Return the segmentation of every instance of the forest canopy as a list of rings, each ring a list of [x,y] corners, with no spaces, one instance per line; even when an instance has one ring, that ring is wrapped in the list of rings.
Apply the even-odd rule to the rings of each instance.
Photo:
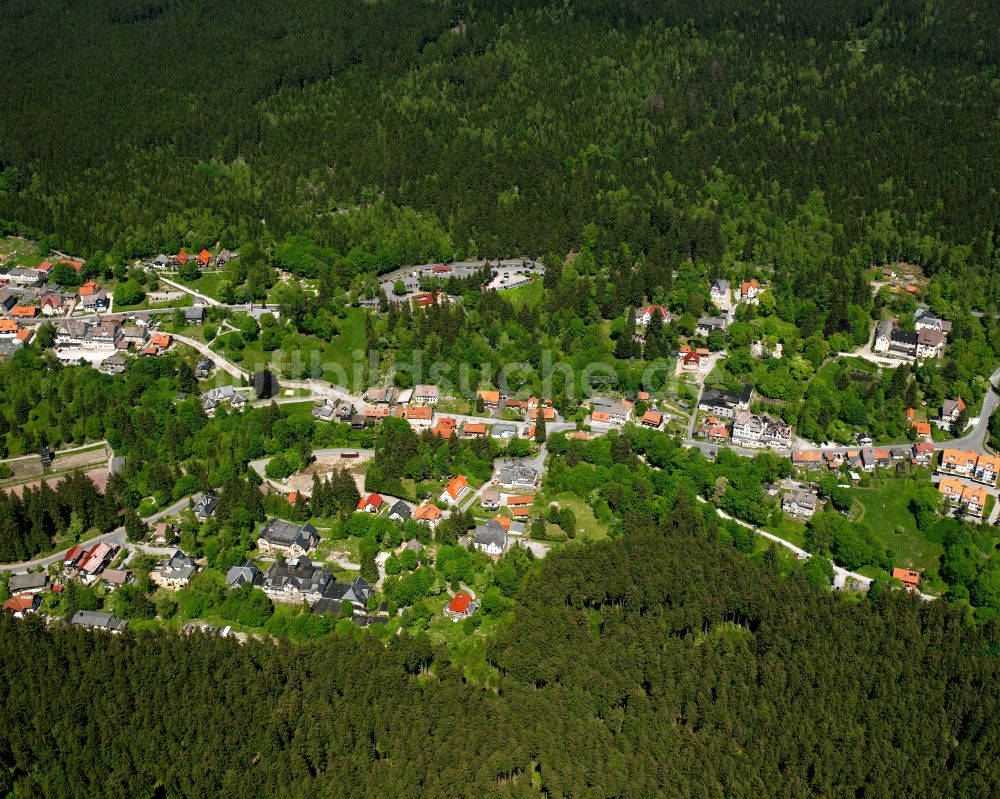
[[[690,257],[710,264],[803,262],[803,286],[818,272],[904,259],[958,279],[971,304],[997,301],[995,228],[1000,206],[991,177],[1000,171],[995,116],[998,18],[988,0],[927,5],[853,0],[818,5],[804,0],[772,6],[743,2],[471,2],[262,2],[104,2],[70,5],[42,0],[28,5],[0,2],[8,36],[0,60],[7,87],[0,101],[0,215],[10,229],[55,235],[64,248],[132,257],[224,240],[230,246],[254,240],[269,247],[299,234],[372,268],[466,255],[494,257],[580,249],[592,224],[598,251],[625,250],[661,269]],[[804,239],[801,216],[823,218],[823,237]]]
[[[992,796],[998,791],[996,658],[989,647],[996,630],[967,628],[958,610],[885,590],[855,605],[809,586],[800,570],[783,580],[766,559],[754,564],[732,549],[723,549],[700,513],[681,498],[660,521],[632,515],[619,539],[550,555],[519,592],[516,618],[502,628],[488,650],[496,690],[471,682],[426,637],[392,636],[387,646],[368,633],[342,634],[302,646],[145,631],[112,637],[0,616],[0,665],[7,676],[2,708],[0,791],[47,797],[213,795],[305,797],[327,795],[422,797],[649,796],[661,794],[738,797],[848,795]]]

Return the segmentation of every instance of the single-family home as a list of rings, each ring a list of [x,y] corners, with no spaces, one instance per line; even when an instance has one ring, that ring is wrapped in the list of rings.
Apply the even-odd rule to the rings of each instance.
[[[476,610],[477,606],[471,595],[465,592],[456,592],[454,596],[448,605],[445,610],[445,615],[450,618],[456,619],[463,619],[473,614]]]
[[[184,315],[185,323],[189,325],[200,325],[204,323],[205,319],[206,311],[203,306],[192,306],[184,308]]]
[[[109,569],[104,570],[101,576],[101,581],[110,591],[134,581],[134,575],[130,570],[122,569]]]
[[[448,440],[452,437],[457,426],[457,421],[450,417],[439,417],[431,429],[432,435]]]
[[[921,578],[920,572],[915,571],[908,569],[896,567],[892,571],[892,578],[900,581],[905,587],[913,589],[919,589]]]
[[[740,289],[740,302],[747,304],[759,304],[759,296],[762,290],[758,280],[754,278],[748,281],[742,281]]]
[[[536,490],[540,483],[540,476],[538,470],[519,461],[508,461],[499,467],[494,478],[494,482],[509,490],[526,491]]]
[[[477,393],[477,397],[483,401],[483,404],[486,409],[494,410],[499,407],[500,399],[500,392],[495,390],[479,390]]]
[[[500,504],[501,496],[499,491],[495,489],[485,489],[480,496],[480,503],[484,510],[493,510],[499,508]]]
[[[421,522],[426,524],[433,530],[444,513],[434,505],[426,503],[417,507],[413,512],[413,517],[415,521]]]
[[[440,398],[440,391],[438,387],[433,385],[420,384],[415,386],[413,390],[412,401],[419,405],[432,405],[437,403]]]
[[[357,512],[371,513],[373,514],[378,513],[384,502],[383,496],[375,492],[371,492],[368,496],[360,498],[356,508]]]
[[[647,327],[650,323],[654,315],[658,312],[662,323],[666,323],[670,321],[670,316],[668,311],[664,306],[654,304],[647,307],[640,312],[636,317],[636,325],[643,327]]]
[[[197,519],[203,522],[213,515],[218,504],[218,498],[212,494],[207,493],[194,496],[193,511]]]
[[[263,575],[258,575],[254,581],[254,586],[260,588],[273,602],[297,604],[305,602],[311,605],[321,599],[333,579],[330,569],[315,566],[307,556],[301,555],[287,561],[279,559],[272,564]]]
[[[499,557],[507,550],[507,532],[501,524],[494,519],[490,519],[486,523],[478,525],[475,529],[473,540],[474,547],[492,557]]]
[[[170,558],[159,563],[150,573],[150,578],[153,583],[164,588],[174,590],[185,587],[189,583],[191,578],[198,570],[195,560],[181,550],[176,550]]]
[[[966,410],[966,406],[960,395],[956,400],[945,399],[942,406],[941,417],[937,424],[939,428],[945,430],[950,430],[953,423],[958,420],[960,413]]]
[[[119,633],[127,628],[127,620],[118,619],[113,613],[96,611],[78,610],[68,619],[70,624],[113,633]]]
[[[655,429],[660,429],[663,423],[663,415],[660,411],[654,410],[647,410],[645,414],[641,417],[640,423],[645,427]]]
[[[705,389],[699,400],[698,409],[725,418],[735,418],[737,411],[748,411],[752,397],[752,387],[746,385],[740,393],[736,393],[716,388]]]
[[[275,553],[288,558],[294,558],[305,554],[312,550],[319,542],[318,530],[310,523],[298,524],[275,518],[271,518],[259,528],[257,544],[259,551],[264,554]]]
[[[699,336],[706,337],[715,331],[723,331],[728,326],[729,320],[728,314],[723,316],[703,317],[698,319],[695,332]]]
[[[469,489],[469,485],[467,479],[462,475],[458,475],[451,479],[440,496],[440,500],[450,505],[456,504],[465,496]]]
[[[728,301],[730,294],[730,284],[728,280],[720,279],[711,280],[710,295],[711,301],[715,304],[719,304]]]
[[[260,574],[259,566],[253,561],[249,559],[242,564],[230,567],[226,574],[226,583],[228,587],[238,587],[244,585],[254,585]]]
[[[916,330],[927,329],[938,330],[946,334],[950,332],[952,328],[952,322],[941,319],[928,309],[918,309],[913,313],[914,326]]]
[[[491,438],[502,440],[513,438],[517,435],[517,427],[512,424],[499,423],[491,426],[490,431]]]
[[[3,604],[2,610],[13,613],[15,618],[23,618],[27,615],[37,611],[41,603],[41,595],[36,593],[22,593],[13,595]]]
[[[404,500],[397,500],[390,509],[388,516],[389,519],[394,521],[401,522],[412,518],[413,514],[409,505]]]
[[[396,401],[397,395],[397,389],[392,386],[384,388],[378,387],[371,387],[365,391],[364,398],[366,402],[376,405],[391,405]]]
[[[210,357],[204,357],[198,361],[195,368],[195,378],[201,380],[206,379],[211,375],[215,368],[215,363]]]
[[[414,431],[420,432],[431,428],[433,422],[434,414],[433,408],[427,405],[408,405],[404,411],[404,417]]]
[[[798,518],[811,518],[816,511],[818,499],[815,495],[807,491],[799,490],[795,490],[785,495],[782,499],[782,510],[791,516]]]

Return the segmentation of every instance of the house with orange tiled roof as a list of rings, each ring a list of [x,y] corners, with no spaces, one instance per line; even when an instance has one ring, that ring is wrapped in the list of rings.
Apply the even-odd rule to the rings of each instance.
[[[384,502],[383,496],[375,492],[371,492],[367,497],[362,497],[359,501],[356,508],[357,512],[371,513],[373,514],[378,513]]]
[[[432,426],[434,411],[430,406],[422,405],[411,405],[406,407],[403,413],[403,418],[410,424],[411,428],[418,432],[428,429]]]
[[[996,486],[1000,472],[1000,457],[988,455],[978,455],[976,463],[973,472],[973,479],[979,482],[985,483],[992,486]]]
[[[41,604],[42,598],[40,594],[36,593],[21,593],[13,596],[3,604],[2,610],[10,612],[17,618],[22,618],[28,614],[36,612]]]
[[[911,423],[911,428],[915,430],[917,436],[925,440],[930,441],[932,436],[932,431],[930,423],[923,421],[915,421]]]
[[[461,591],[456,593],[445,610],[445,615],[450,618],[456,619],[462,619],[466,618],[474,613],[477,606],[470,594]]]
[[[902,568],[893,568],[892,573],[892,578],[900,581],[905,586],[909,588],[918,589],[921,581],[921,576],[919,572]]]
[[[939,482],[938,489],[942,496],[957,509],[961,509],[968,515],[974,518],[981,518],[982,516],[988,494],[985,488],[978,486],[974,487],[963,484],[959,478],[944,477]]]
[[[427,503],[424,503],[413,510],[413,519],[419,522],[425,523],[432,529],[436,526],[443,514],[441,510],[434,505]]]
[[[939,467],[940,472],[947,474],[970,477],[974,471],[978,457],[976,453],[957,450],[949,448],[945,448],[942,452]]]
[[[513,508],[518,507],[529,506],[533,504],[536,499],[530,495],[514,495],[512,496],[508,496],[506,502],[507,506]]]
[[[816,468],[820,466],[822,462],[822,454],[817,450],[798,450],[792,452],[792,460],[793,464],[803,466],[807,468]]]
[[[13,337],[19,329],[19,323],[14,319],[0,319],[0,337]]]
[[[759,296],[761,292],[761,287],[757,279],[750,279],[752,280],[742,282],[740,289],[740,302],[747,304],[759,304]]]
[[[500,395],[499,391],[493,390],[479,390],[477,393],[477,397],[483,401],[484,407],[491,409],[494,409],[498,407],[500,400]]]
[[[487,427],[485,423],[477,423],[465,422],[462,428],[463,435],[467,437],[484,437],[487,431]]]
[[[447,440],[451,438],[457,425],[456,420],[450,417],[439,417],[435,425],[431,430],[432,434]]]
[[[186,264],[190,257],[183,247],[177,254],[174,258],[174,262],[179,266]]]
[[[153,333],[149,340],[149,345],[154,348],[159,352],[161,352],[169,348],[172,342],[172,338],[170,334],[162,333]]]
[[[460,501],[466,494],[470,488],[467,479],[462,475],[458,475],[449,481],[441,495],[440,500],[448,504],[453,505]]]
[[[207,249],[203,249],[196,258],[201,267],[206,267],[209,263],[211,256]]]
[[[38,315],[39,311],[38,307],[31,306],[15,305],[10,312],[14,318],[34,318]]]
[[[658,429],[662,426],[663,420],[663,415],[661,412],[654,410],[649,410],[641,417],[640,421],[641,425],[648,428]]]

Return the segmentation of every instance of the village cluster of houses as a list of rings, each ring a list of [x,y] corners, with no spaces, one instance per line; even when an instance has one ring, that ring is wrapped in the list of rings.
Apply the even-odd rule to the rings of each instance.
[[[383,388],[377,387],[369,388],[363,396],[364,404],[359,410],[349,401],[329,398],[312,409],[313,419],[349,424],[356,429],[375,425],[388,417],[404,419],[418,433],[428,430],[446,440],[456,436],[464,438],[490,437],[502,441],[521,435],[529,438],[534,435],[534,422],[540,412],[545,420],[555,420],[556,416],[551,401],[534,398],[522,401],[502,398],[499,392],[479,391],[487,408],[508,407],[522,412],[526,423],[485,419],[481,422],[464,421],[460,424],[455,418],[437,412],[436,407],[442,397],[438,386],[422,384],[411,389]]]
[[[148,270],[169,270],[176,269],[190,262],[196,263],[199,269],[208,269],[214,262],[215,268],[220,268],[239,255],[223,248],[217,255],[213,256],[205,247],[196,255],[188,253],[183,247],[176,255],[169,256],[162,253],[147,261],[145,265]]]
[[[648,408],[644,414],[640,416],[635,413],[635,403],[627,398],[615,399],[604,397],[591,397],[584,402],[583,406],[590,409],[589,423],[595,425],[620,428],[631,421],[643,427],[651,429],[662,429],[667,419],[663,412],[654,408]],[[653,402],[651,395],[645,391],[641,391],[635,396],[638,401],[649,403]]]
[[[69,549],[63,558],[62,567],[65,580],[74,579],[88,585],[100,583],[110,590],[130,582],[134,579],[131,571],[110,567],[122,549],[114,544],[101,542],[94,544],[80,544]],[[60,592],[64,590],[64,582],[53,583],[45,570],[11,575],[8,586],[12,596],[3,606],[3,610],[11,612],[18,618],[37,611],[41,603],[42,595],[47,591]],[[70,619],[71,623],[87,626],[97,626],[116,632],[125,628],[125,622],[114,618],[112,614],[108,614],[101,624],[101,614],[93,615],[89,611],[76,614]]]
[[[171,347],[173,340],[170,334],[155,331],[148,315],[139,313],[133,317],[109,317],[93,321],[78,319],[65,319],[60,322],[55,333],[56,356],[63,362],[73,363],[88,355],[104,355],[100,361],[100,370],[110,374],[123,373],[129,355],[154,356],[162,355]]]
[[[62,258],[54,262],[46,261],[35,267],[0,268],[0,312],[4,317],[16,319],[34,319],[40,317],[64,316],[74,312],[96,313],[105,311],[109,304],[108,294],[95,281],[88,281],[77,290],[68,290],[51,280],[51,272],[57,263],[67,265],[79,273],[85,264],[79,260]]]
[[[911,445],[897,446],[886,448],[873,447],[871,437],[866,433],[860,433],[857,437],[859,448],[842,451],[823,451],[811,449],[793,451],[792,456],[793,465],[808,469],[826,468],[830,471],[836,471],[845,465],[851,470],[858,472],[871,472],[880,467],[885,468],[895,463],[909,462],[918,466],[930,465],[934,450],[929,442],[916,442]]]

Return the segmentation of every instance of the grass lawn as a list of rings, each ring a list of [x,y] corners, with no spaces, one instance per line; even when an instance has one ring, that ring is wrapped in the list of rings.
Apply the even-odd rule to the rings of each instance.
[[[461,667],[467,679],[483,685],[496,684],[496,674],[488,665],[486,657],[486,644],[488,638],[502,619],[491,619],[483,617],[480,625],[468,634],[462,621],[455,622],[443,615],[443,611],[452,598],[447,593],[424,600],[435,610],[435,614],[428,624],[427,631],[430,638],[445,645],[451,654],[452,662]]]
[[[805,544],[805,537],[806,525],[802,522],[798,521],[784,515],[781,524],[774,526],[769,524],[763,525],[761,529],[763,529],[797,546],[804,548]],[[757,536],[763,541],[767,544],[767,539]]]
[[[221,300],[219,293],[219,287],[226,279],[223,273],[213,272],[200,275],[198,279],[192,281],[182,279],[176,274],[171,274],[167,277],[175,282],[189,287],[197,292],[217,300]]]
[[[463,415],[476,415],[472,403],[465,399],[459,398],[455,399],[442,399],[436,407],[436,414],[442,414],[453,413]]]
[[[530,283],[503,292],[503,296],[507,299],[517,308],[532,305],[536,305],[540,302],[543,292],[543,283],[541,279],[537,279]]]
[[[589,541],[595,541],[607,538],[608,527],[597,520],[589,506],[575,494],[563,493],[552,497],[545,497],[545,506],[554,501],[558,503],[560,507],[568,507],[573,511],[576,517],[577,529],[577,535],[576,540]]]
[[[248,371],[270,365],[278,375],[293,379],[301,379],[301,374],[289,374],[288,369],[290,363],[310,367],[314,362],[322,371],[321,376],[324,380],[356,390],[364,387],[356,385],[355,366],[358,362],[353,356],[354,351],[364,352],[366,347],[365,324],[365,312],[361,309],[348,309],[346,317],[340,321],[342,332],[329,344],[313,336],[297,335],[298,348],[293,351],[264,352],[259,341],[247,342],[240,354],[230,353],[225,347],[225,342],[232,333],[222,333],[210,344],[213,350],[221,352]]]
[[[936,566],[943,549],[940,543],[930,541],[917,529],[916,520],[907,506],[921,484],[908,479],[888,479],[874,481],[871,488],[851,488],[849,492],[858,505],[860,512],[856,518],[865,522],[877,539],[895,555],[899,565],[907,565],[920,570]]]
[[[114,313],[121,313],[129,311],[140,311],[154,309],[162,309],[190,307],[192,304],[192,299],[189,295],[183,298],[162,303],[151,303],[146,300],[134,305],[124,305],[114,302],[111,311]]]

